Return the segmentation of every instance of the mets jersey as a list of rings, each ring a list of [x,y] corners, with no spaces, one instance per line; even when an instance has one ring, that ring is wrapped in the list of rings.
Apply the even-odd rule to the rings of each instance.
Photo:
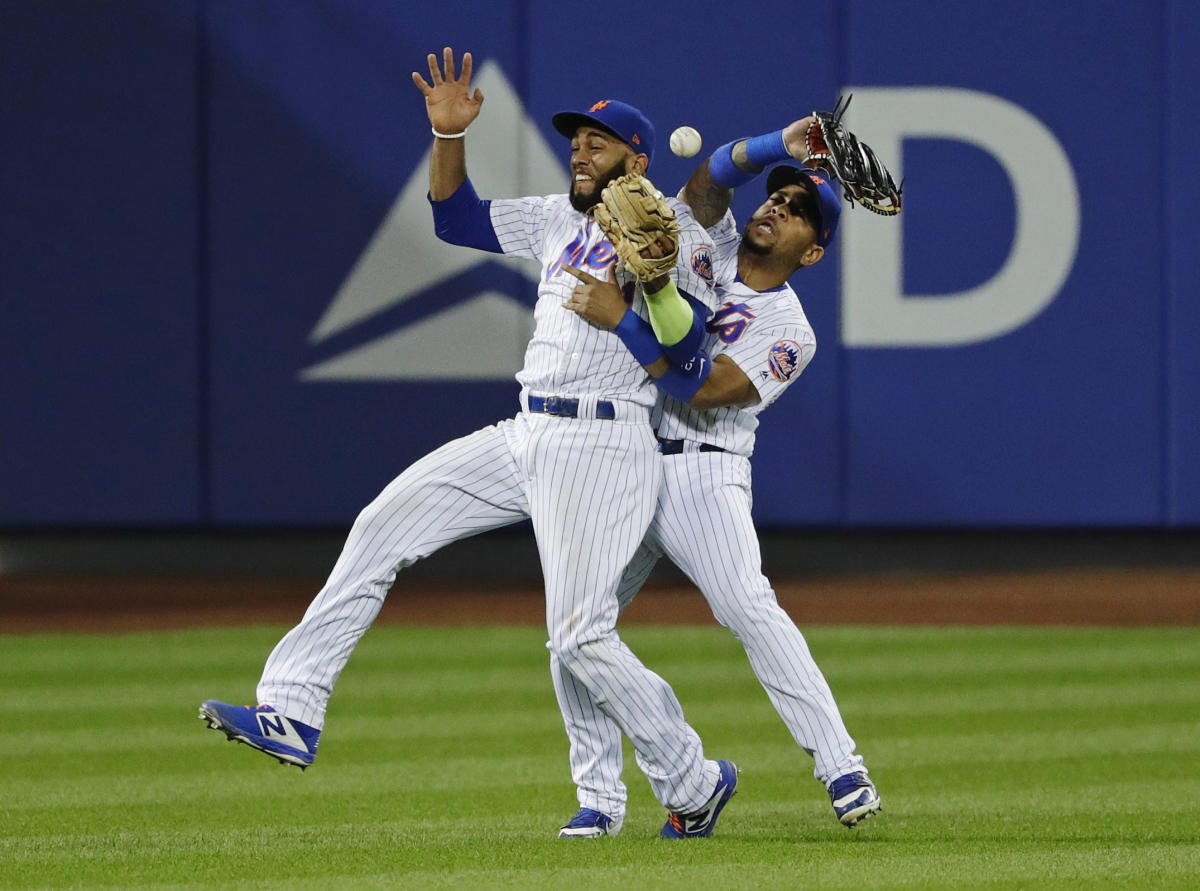
[[[708,230],[714,245],[714,270],[717,283],[717,309],[708,323],[704,347],[714,359],[721,353],[734,361],[756,387],[760,401],[750,406],[697,409],[663,394],[652,413],[652,421],[661,439],[680,439],[710,444],[749,458],[753,450],[759,414],[776,401],[811,361],[816,351],[815,334],[793,289],[787,283],[767,291],[756,291],[745,285],[737,275],[737,255],[740,238],[731,212],[727,211],[722,220]]]
[[[567,195],[490,200],[491,223],[503,254],[542,261],[535,312],[535,328],[517,379],[525,390],[543,394],[581,395],[598,394],[650,407],[657,397],[649,378],[614,332],[596,327],[572,311],[562,308],[579,282],[561,269],[568,264],[602,279],[617,257],[610,243],[592,218],[573,209]],[[712,244],[707,231],[697,223],[686,205],[676,199],[669,199],[680,223],[679,242],[680,260],[670,274],[679,290],[704,304],[711,311],[717,308],[713,288]],[[644,318],[648,317],[640,283],[618,266],[617,278],[634,310]]]

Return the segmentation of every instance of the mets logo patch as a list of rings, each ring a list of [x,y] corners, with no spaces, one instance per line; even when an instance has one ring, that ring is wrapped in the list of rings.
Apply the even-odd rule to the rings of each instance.
[[[707,247],[699,247],[694,250],[691,257],[691,266],[693,271],[711,285],[714,281],[713,263],[711,254]]]
[[[796,342],[789,340],[780,340],[770,347],[768,358],[768,364],[772,375],[779,381],[787,381],[799,369],[802,356],[802,349]]]

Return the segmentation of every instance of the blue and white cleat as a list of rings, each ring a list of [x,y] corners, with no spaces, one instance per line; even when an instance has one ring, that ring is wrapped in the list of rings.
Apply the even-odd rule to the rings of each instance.
[[[669,813],[669,818],[660,833],[660,837],[673,839],[707,837],[712,834],[721,811],[736,792],[739,770],[731,761],[721,759],[718,763],[720,770],[720,776],[713,795],[700,811],[690,814]]]
[[[210,728],[224,732],[229,740],[241,742],[278,759],[281,763],[297,765],[303,770],[314,762],[321,730],[283,716],[268,705],[253,706],[238,706],[215,700],[207,700],[200,706],[199,717],[207,722]]]
[[[861,772],[854,772],[835,779],[829,786],[829,794],[835,814],[840,822],[849,828],[881,810],[881,800],[876,788],[866,774]]]
[[[557,837],[561,839],[586,838],[597,838],[605,836],[617,836],[623,824],[622,820],[612,818],[605,814],[590,808],[581,808],[568,823],[561,828]]]

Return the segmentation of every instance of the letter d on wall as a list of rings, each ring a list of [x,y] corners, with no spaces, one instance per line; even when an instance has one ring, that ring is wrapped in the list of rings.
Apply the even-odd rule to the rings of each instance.
[[[1014,192],[1016,229],[1010,253],[1001,269],[991,279],[959,294],[928,296],[903,294],[903,214],[890,218],[852,211],[842,218],[842,338],[849,347],[913,347],[962,345],[994,338],[1020,327],[1042,311],[1058,294],[1074,263],[1079,240],[1080,216],[1078,189],[1071,165],[1061,145],[1044,125],[1021,107],[994,95],[952,88],[854,88],[852,113],[868,127],[863,136],[890,168],[898,183],[902,176],[902,140],[906,137],[956,140],[972,144],[993,155],[1006,172]]]

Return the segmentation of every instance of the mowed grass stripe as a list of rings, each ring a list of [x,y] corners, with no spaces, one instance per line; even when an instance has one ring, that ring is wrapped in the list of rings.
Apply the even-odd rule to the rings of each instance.
[[[6,714],[0,729],[0,887],[557,888],[585,884],[637,888],[842,886],[891,887],[1196,885],[1200,880],[1200,714],[1200,631],[1193,629],[805,629],[884,796],[885,814],[851,833],[836,824],[808,757],[796,748],[752,675],[738,643],[723,628],[628,628],[622,633],[644,660],[673,683],[713,757],[732,757],[744,767],[741,790],[712,840],[675,846],[654,838],[664,816],[625,747],[631,810],[622,837],[597,844],[560,844],[553,832],[575,807],[565,741],[549,682],[543,632],[527,628],[421,629],[381,626],[368,633],[339,683],[317,766],[301,774],[203,728],[194,708],[208,696],[246,702],[280,627],[95,637],[64,635],[5,637],[0,683]]]

